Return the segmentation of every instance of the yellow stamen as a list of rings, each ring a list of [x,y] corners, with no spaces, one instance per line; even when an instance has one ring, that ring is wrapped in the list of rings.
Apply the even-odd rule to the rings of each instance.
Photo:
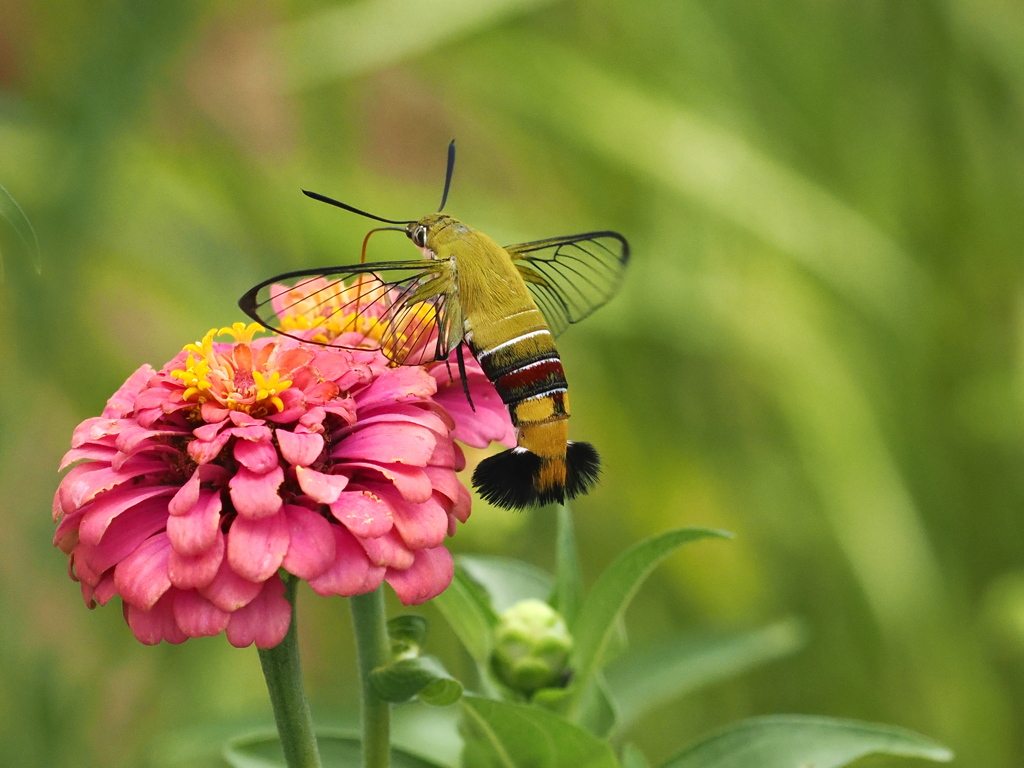
[[[222,328],[216,333],[219,335],[229,335],[233,337],[237,343],[248,343],[252,341],[254,334],[261,332],[265,329],[258,323],[251,323],[247,326],[241,322],[236,322],[232,326]]]

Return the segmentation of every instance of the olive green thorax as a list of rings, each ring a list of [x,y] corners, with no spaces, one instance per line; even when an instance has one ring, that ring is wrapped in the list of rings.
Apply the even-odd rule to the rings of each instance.
[[[423,252],[425,257],[438,260],[451,260],[458,293],[457,299],[468,331],[471,327],[477,335],[477,343],[489,343],[491,338],[480,338],[481,331],[487,337],[492,326],[499,325],[501,329],[495,328],[504,338],[494,340],[494,344],[515,336],[517,331],[502,320],[537,308],[533,298],[508,252],[490,237],[445,214],[435,212],[406,227],[407,235]],[[540,317],[539,312],[531,320]]]

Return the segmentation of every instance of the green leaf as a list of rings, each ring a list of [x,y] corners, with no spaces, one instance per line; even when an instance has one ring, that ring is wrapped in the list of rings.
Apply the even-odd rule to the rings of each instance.
[[[417,656],[426,636],[427,630],[427,622],[423,617],[416,615],[401,615],[390,619],[387,623],[387,630],[391,643],[392,656],[397,659]]]
[[[223,758],[231,768],[287,768],[276,732],[268,732],[239,737],[228,742],[223,749]],[[348,768],[360,764],[361,748],[358,736],[342,731],[318,730],[317,737],[323,768]],[[448,768],[444,765],[393,747],[391,751],[391,768]]]
[[[448,766],[458,766],[462,749],[462,739],[459,733],[459,724],[463,716],[459,707],[444,707],[426,706],[417,700],[408,704],[394,706],[392,710],[391,731],[391,741],[393,748],[401,749],[411,754],[419,755]]]
[[[585,730],[542,708],[470,696],[465,696],[463,702],[465,747],[461,764],[475,768],[521,768],[526,765],[547,768],[617,768],[618,764],[608,744]]]
[[[619,726],[625,731],[649,711],[701,687],[732,677],[757,666],[793,653],[804,645],[806,634],[803,625],[794,619],[788,619],[751,632],[701,637],[677,637],[641,653],[631,653],[617,660],[606,669],[607,682],[619,716]]]
[[[451,584],[442,594],[432,600],[432,604],[440,611],[480,669],[486,669],[492,648],[492,630],[497,622],[497,616],[484,589],[471,578],[461,567],[457,567]]]
[[[462,684],[448,673],[440,662],[430,656],[423,656],[412,658],[402,659],[386,666],[374,670],[369,677],[374,691],[380,698],[393,703],[402,703],[417,695],[424,703],[436,706],[446,706],[454,703],[461,697],[463,690]]]
[[[359,2],[329,5],[283,28],[280,34],[280,44],[287,53],[288,69],[286,73],[288,85],[296,90],[314,87],[340,79],[378,70],[431,50],[454,44],[459,39],[501,22],[505,19],[549,4],[554,0],[432,0],[428,3],[410,3],[405,0],[363,0]]]
[[[582,578],[577,549],[571,512],[567,506],[558,505],[557,512],[556,573],[554,590],[551,596],[551,604],[563,617],[569,626],[574,622],[583,598]]]
[[[573,668],[575,672],[573,701],[569,710],[578,716],[580,696],[606,657],[606,651],[615,634],[616,626],[639,587],[657,564],[675,549],[687,543],[707,538],[726,538],[732,535],[726,532],[703,528],[683,528],[658,535],[635,545],[617,558],[601,575],[582,606],[576,622],[570,628],[575,644]]]
[[[943,762],[952,760],[952,752],[934,741],[908,730],[899,727],[813,716],[784,715],[749,719],[728,727],[665,763],[662,768],[793,768],[797,766],[812,766],[816,768],[838,768],[866,755],[879,754],[919,758]]]
[[[595,675],[594,682],[583,695],[580,707],[579,724],[596,735],[605,738],[611,733],[618,723],[618,711],[617,704],[611,694],[603,674],[599,672]]]
[[[546,602],[552,593],[553,580],[549,574],[530,564],[519,560],[496,556],[463,556],[458,557],[457,562],[472,578],[485,589],[495,612],[500,614],[520,601],[528,599],[538,599]]]
[[[621,761],[622,768],[651,768],[644,755],[633,745],[628,743],[623,747]]]
[[[41,258],[39,244],[35,231],[24,212],[13,197],[4,187],[0,184],[0,216],[8,222],[21,242],[37,273],[41,272]],[[3,275],[2,254],[0,254],[0,279]]]

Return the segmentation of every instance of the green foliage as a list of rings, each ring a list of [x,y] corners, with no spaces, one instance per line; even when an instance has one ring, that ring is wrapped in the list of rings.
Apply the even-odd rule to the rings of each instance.
[[[18,238],[26,254],[34,266],[37,272],[41,269],[41,258],[38,240],[35,231],[24,212],[17,202],[4,187],[0,184],[0,217],[8,223]],[[4,275],[3,266],[2,249],[0,249],[0,279]]]
[[[962,765],[1011,768],[1024,764],[1024,603],[1021,599],[1024,430],[1021,302],[1024,180],[1024,20],[1018,3],[939,0],[933,3],[706,0],[491,1],[287,0],[272,4],[7,0],[0,25],[0,177],[38,233],[45,269],[33,276],[18,231],[0,220],[6,278],[0,285],[0,346],[5,374],[0,403],[0,606],[0,765],[139,766],[185,725],[269,721],[256,655],[211,638],[175,648],[142,648],[129,637],[116,605],[87,612],[51,543],[50,502],[68,437],[142,362],[160,365],[210,328],[240,320],[234,301],[252,284],[282,270],[356,261],[368,222],[306,201],[298,190],[313,188],[386,216],[417,216],[437,205],[446,142],[457,137],[461,154],[447,210],[505,243],[607,226],[629,236],[635,255],[620,297],[558,339],[573,397],[572,435],[599,448],[605,469],[598,489],[576,502],[585,586],[629,544],[681,525],[727,528],[738,535],[730,546],[696,546],[657,571],[628,613],[631,644],[605,671],[611,693],[626,691],[616,673],[652,650],[718,636],[723,654],[787,616],[801,617],[809,638],[803,652],[741,675],[721,656],[729,678],[691,677],[677,658],[664,671],[664,703],[646,712],[617,699],[618,727],[655,765],[715,729],[758,713],[796,710],[912,726],[954,748]],[[307,681],[318,722],[345,721],[357,686],[345,613],[335,600],[300,601]],[[436,628],[424,647],[473,690],[488,692],[490,605],[480,604],[480,583],[463,572],[427,618],[460,612],[452,631]],[[452,547],[547,566],[553,561],[553,511],[507,515],[477,504]],[[559,577],[555,603],[567,617],[584,591]],[[406,256],[408,243],[381,239],[370,247],[382,258]],[[769,643],[749,658],[766,662],[780,646]]]
[[[570,628],[575,642],[573,658],[575,673],[573,684],[574,694],[566,705],[572,713],[578,711],[579,701],[598,670],[610,661],[608,651],[618,623],[639,587],[658,563],[675,549],[685,544],[707,538],[727,538],[729,533],[708,529],[680,529],[662,534],[635,545],[619,556],[601,576],[588,595],[578,616]]]
[[[399,660],[377,669],[371,675],[371,683],[377,695],[386,701],[397,703],[405,702],[415,696],[424,703],[439,706],[445,706],[455,703],[461,697],[463,690],[461,683],[453,678],[436,659],[426,656]]]
[[[587,731],[543,709],[514,703],[468,696],[463,699],[465,748],[462,764],[482,768],[516,768],[534,765],[549,768],[615,768],[618,764],[608,744]]]
[[[641,652],[629,652],[613,662],[607,671],[608,686],[616,703],[619,727],[626,731],[652,710],[705,686],[730,678],[756,666],[790,655],[801,648],[806,641],[806,634],[802,624],[794,620],[784,620],[755,631],[707,636],[691,636],[673,637]]]
[[[567,509],[561,508],[558,520],[557,554],[559,561],[550,599],[583,606],[572,625],[576,647],[586,640],[585,651],[573,653],[572,683],[567,687],[553,686],[536,691],[515,686],[484,687],[507,700],[468,695],[462,701],[463,765],[508,768],[519,766],[618,766],[642,768],[650,764],[634,745],[623,747],[621,765],[610,750],[608,738],[616,728],[629,729],[652,709],[696,689],[796,651],[804,642],[801,624],[789,619],[756,632],[716,638],[674,638],[645,653],[628,655],[613,664],[609,686],[602,669],[611,661],[606,649],[634,595],[655,566],[680,545],[705,538],[726,537],[724,532],[705,529],[681,529],[648,539],[626,550],[601,574],[589,594],[569,596],[581,584],[572,521]],[[751,719],[726,728],[673,758],[662,768],[766,768],[805,765],[839,768],[865,755],[878,754],[946,761],[953,756],[947,748],[905,729],[822,717],[780,716]],[[499,640],[506,617],[517,611],[546,623],[558,615],[529,595],[541,578],[519,582],[522,600],[504,614],[495,631]],[[519,573],[514,561],[503,560],[483,577],[507,600],[511,592],[495,572]],[[495,596],[482,584],[472,604],[486,611]],[[449,621],[460,621],[458,610],[445,612]],[[517,703],[525,693],[531,704]]]
[[[944,762],[952,760],[952,753],[945,747],[905,729],[859,722],[817,717],[775,716],[750,719],[729,727],[705,740],[666,763],[662,768],[790,768],[796,765],[812,765],[816,768],[840,768],[866,755],[882,754]]]
[[[240,737],[233,740],[223,749],[224,762],[231,768],[283,768],[285,764],[281,747],[274,732]],[[361,751],[358,736],[328,731],[319,731],[317,737],[323,768],[349,768],[359,764]],[[391,753],[391,768],[446,768],[442,763],[437,763],[394,747]]]

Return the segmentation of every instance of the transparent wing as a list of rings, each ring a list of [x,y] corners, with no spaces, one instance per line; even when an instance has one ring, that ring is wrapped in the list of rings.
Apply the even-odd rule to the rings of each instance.
[[[460,316],[450,262],[446,260],[412,261],[354,265],[289,272],[267,280],[253,287],[239,301],[240,308],[251,318],[273,331],[305,342],[351,349],[379,350],[392,362],[402,365],[417,365],[445,358],[461,340],[462,325],[451,322],[451,318]]]
[[[506,247],[549,325],[553,334],[557,336],[571,324],[580,321],[609,300],[618,289],[630,257],[629,244],[621,234],[610,231],[599,231],[535,241]]]

